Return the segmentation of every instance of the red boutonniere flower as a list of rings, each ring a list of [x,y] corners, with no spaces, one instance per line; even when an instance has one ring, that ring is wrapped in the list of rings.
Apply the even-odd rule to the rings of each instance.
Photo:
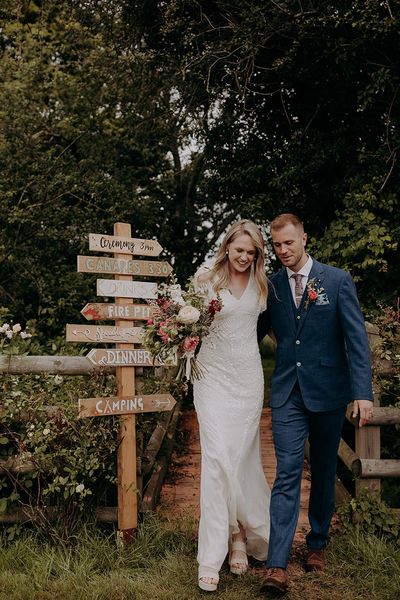
[[[313,278],[307,282],[306,291],[307,296],[304,305],[304,309],[305,307],[306,311],[310,304],[315,302],[321,296],[325,289],[321,285],[321,281],[317,279]]]

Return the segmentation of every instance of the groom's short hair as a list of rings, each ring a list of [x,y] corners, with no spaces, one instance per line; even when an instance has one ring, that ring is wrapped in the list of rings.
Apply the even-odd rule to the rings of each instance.
[[[300,228],[304,233],[304,227],[303,223],[299,217],[291,213],[282,213],[273,219],[270,223],[270,231],[274,230],[276,231],[281,229],[287,225],[290,224],[294,225],[296,228]]]

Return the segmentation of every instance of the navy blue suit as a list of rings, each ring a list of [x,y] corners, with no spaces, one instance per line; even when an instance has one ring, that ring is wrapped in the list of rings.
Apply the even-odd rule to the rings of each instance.
[[[277,460],[277,474],[271,496],[271,533],[267,566],[286,568],[298,518],[301,476],[305,442],[308,436],[310,444],[311,488],[309,508],[310,532],[307,536],[308,548],[323,549],[328,542],[329,527],[334,508],[334,490],[337,451],[347,404],[353,400],[372,400],[371,366],[368,340],[353,280],[347,272],[314,261],[308,281],[314,280],[314,287],[319,290],[319,296],[306,307],[307,289],[298,310],[293,301],[286,269],[282,268],[271,278],[267,310],[260,315],[258,326],[259,340],[268,332],[273,331],[277,341],[276,364],[272,379],[270,406],[272,410],[272,427]]]

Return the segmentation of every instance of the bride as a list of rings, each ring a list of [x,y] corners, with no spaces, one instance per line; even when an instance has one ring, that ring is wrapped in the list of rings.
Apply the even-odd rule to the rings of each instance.
[[[230,571],[238,575],[245,573],[248,565],[247,554],[262,561],[267,559],[269,532],[269,513],[270,491],[265,479],[261,462],[259,431],[264,386],[262,366],[257,342],[256,329],[259,313],[265,309],[268,288],[264,264],[264,242],[259,228],[250,220],[240,220],[233,224],[223,239],[214,264],[210,269],[202,268],[195,274],[195,286],[211,299],[219,293],[224,307],[215,317],[208,335],[204,338],[197,359],[204,375],[194,382],[194,401],[200,428],[201,456],[200,517],[197,558],[199,565],[198,585],[202,590],[216,591],[219,579],[219,571],[228,552]]]

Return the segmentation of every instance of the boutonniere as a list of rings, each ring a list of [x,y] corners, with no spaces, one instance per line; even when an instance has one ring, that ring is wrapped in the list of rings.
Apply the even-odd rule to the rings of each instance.
[[[327,294],[324,294],[324,289],[321,285],[321,280],[314,278],[309,280],[308,281],[306,287],[306,298],[304,303],[304,307],[306,311],[310,304],[310,303],[314,303],[318,300],[323,298]]]

